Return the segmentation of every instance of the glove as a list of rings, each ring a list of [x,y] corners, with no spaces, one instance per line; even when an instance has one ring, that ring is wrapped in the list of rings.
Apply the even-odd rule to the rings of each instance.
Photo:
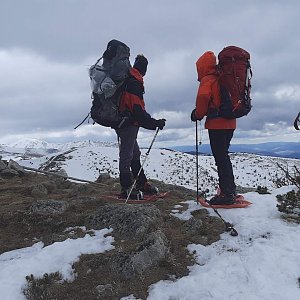
[[[156,125],[161,131],[163,129],[165,125],[166,119],[161,119],[157,120],[157,125]]]
[[[194,109],[191,113],[191,121],[196,122],[197,118],[196,117],[196,109]]]

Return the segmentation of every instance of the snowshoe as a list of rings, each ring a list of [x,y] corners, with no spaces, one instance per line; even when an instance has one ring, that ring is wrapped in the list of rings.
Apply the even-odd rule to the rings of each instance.
[[[222,194],[216,195],[209,200],[209,204],[212,205],[230,205],[235,203],[235,195],[225,195],[221,193]]]
[[[147,181],[144,185],[140,186],[138,184],[137,189],[141,191],[146,195],[154,195],[159,193],[159,192],[158,188],[152,185],[148,182]]]
[[[144,198],[143,192],[137,189],[133,188],[131,192],[131,194],[130,192],[130,188],[128,189],[122,189],[119,198],[123,199],[127,199],[128,198],[128,194],[129,196],[129,199],[136,200],[143,200]],[[130,196],[129,194],[130,193]]]

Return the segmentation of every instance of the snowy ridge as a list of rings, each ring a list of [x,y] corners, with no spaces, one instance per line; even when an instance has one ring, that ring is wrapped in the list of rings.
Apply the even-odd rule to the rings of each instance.
[[[42,149],[53,148],[50,143],[36,139],[35,139],[25,138],[27,139],[22,139],[14,143],[9,144],[8,146],[12,148],[24,149],[31,148],[38,149]]]
[[[118,177],[118,149],[116,144],[107,144],[92,142],[82,142],[78,143],[70,143],[60,147],[65,151],[60,151],[52,155],[48,155],[37,158],[22,160],[19,163],[25,166],[47,169],[58,169],[62,168],[66,170],[69,176],[93,181],[96,180],[100,173],[108,173],[113,177]],[[146,175],[150,178],[160,180],[166,183],[178,185],[193,189],[196,189],[196,157],[193,155],[166,149],[157,149],[153,148],[150,153],[144,166]],[[237,185],[244,187],[255,188],[260,185],[272,189],[276,187],[274,181],[285,176],[283,172],[278,168],[277,163],[285,168],[287,167],[291,168],[295,165],[300,166],[300,161],[295,159],[275,158],[266,157],[252,154],[238,154],[230,153]],[[208,155],[201,155],[199,158],[199,187],[204,190],[208,188],[211,194],[214,192],[218,182],[218,178],[213,157]],[[141,149],[142,154],[144,159],[147,149]]]

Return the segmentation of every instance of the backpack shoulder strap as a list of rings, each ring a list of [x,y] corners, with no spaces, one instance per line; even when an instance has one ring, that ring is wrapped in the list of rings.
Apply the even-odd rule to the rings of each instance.
[[[209,103],[209,108],[215,108],[216,110],[217,106],[217,105],[214,100],[215,100],[213,96],[213,90],[216,85],[219,85],[219,77],[217,76],[213,76],[216,77],[212,79],[211,88],[212,92],[211,90],[211,99]]]

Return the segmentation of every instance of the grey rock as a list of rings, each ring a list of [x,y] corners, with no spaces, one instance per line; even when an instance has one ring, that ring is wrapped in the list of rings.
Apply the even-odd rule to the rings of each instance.
[[[6,163],[4,161],[0,160],[0,173],[3,169],[4,171],[7,167]]]
[[[152,267],[157,265],[160,261],[166,258],[169,251],[168,245],[168,241],[164,233],[160,231],[155,231],[157,232],[152,232],[149,236],[140,247],[141,251],[135,254],[131,259],[132,268],[136,273],[142,274],[146,270]]]
[[[199,219],[197,219],[193,217],[190,218],[190,219],[185,222],[184,221],[183,228],[188,234],[193,236],[194,235],[198,235],[203,229],[203,222]]]
[[[48,194],[48,191],[46,187],[42,184],[38,184],[34,186],[33,187],[31,191],[31,195],[35,197],[38,197],[43,196]]]
[[[19,173],[15,170],[7,168],[5,169],[0,171],[1,176],[6,179],[14,177],[19,176]]]
[[[54,172],[57,174],[62,176],[66,178],[68,177],[68,175],[65,169],[61,169],[57,171]]]
[[[12,160],[9,160],[8,167],[9,168],[16,171],[21,174],[24,174],[25,172],[24,168],[21,166],[16,162]]]
[[[30,207],[29,210],[31,213],[43,215],[55,215],[64,213],[68,207],[69,206],[67,202],[65,201],[61,201],[49,199],[47,200],[39,200]]]
[[[126,238],[137,238],[141,237],[152,228],[155,228],[157,224],[160,220],[161,214],[160,210],[154,205],[149,204],[137,205],[107,204],[109,205],[105,205],[99,209],[93,214],[87,217],[85,221],[85,225],[90,228],[97,229],[111,227]]]
[[[164,233],[159,230],[150,233],[148,237],[139,244],[134,252],[130,254],[120,252],[116,258],[111,262],[110,266],[114,273],[118,273],[123,280],[130,280],[135,277],[136,278],[141,278],[144,272],[149,270],[153,267],[157,266],[160,261],[167,259],[169,252],[169,243]]]
[[[110,179],[111,179],[111,177],[109,173],[100,173],[96,181],[96,182],[101,183],[106,181]]]
[[[100,298],[98,299],[109,299],[114,293],[114,289],[112,284],[100,284],[102,285],[98,285],[96,288],[97,293]]]

